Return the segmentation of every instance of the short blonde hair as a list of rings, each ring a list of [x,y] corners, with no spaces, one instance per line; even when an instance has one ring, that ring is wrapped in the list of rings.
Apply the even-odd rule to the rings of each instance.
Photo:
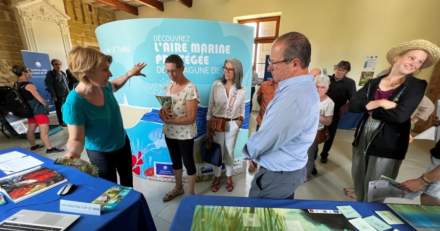
[[[110,65],[112,62],[112,57],[92,48],[77,46],[70,51],[68,59],[68,66],[73,75],[78,81],[82,82],[87,85],[90,85],[90,82],[85,73],[96,70],[100,66],[103,61],[107,61]]]

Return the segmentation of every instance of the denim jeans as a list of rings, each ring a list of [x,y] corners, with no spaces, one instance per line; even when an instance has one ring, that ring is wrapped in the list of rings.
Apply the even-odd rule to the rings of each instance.
[[[120,184],[127,187],[133,187],[132,162],[130,140],[126,134],[125,145],[121,149],[111,152],[103,152],[90,150],[86,149],[86,151],[91,162],[91,163],[99,168],[98,176],[109,181],[117,183],[117,172],[119,176]]]

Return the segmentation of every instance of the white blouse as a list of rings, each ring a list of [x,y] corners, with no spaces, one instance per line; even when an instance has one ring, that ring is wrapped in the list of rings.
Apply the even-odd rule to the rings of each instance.
[[[245,114],[246,89],[245,85],[240,89],[236,88],[235,84],[230,88],[229,93],[229,97],[227,96],[225,88],[220,80],[218,80],[213,83],[209,101],[209,106],[207,116],[207,120],[210,120],[211,116],[227,118],[232,118],[232,119],[240,117],[240,116],[244,118]],[[232,106],[230,112],[228,109],[230,104]]]
[[[172,96],[174,105],[173,112],[177,115],[175,118],[183,117],[187,115],[186,110],[186,102],[195,99],[200,102],[198,91],[197,87],[191,82],[186,85],[183,90],[175,94],[171,94],[170,91],[173,85],[172,80],[165,85],[164,90],[166,96]],[[197,134],[197,129],[196,122],[189,125],[163,124],[163,132],[167,138],[176,139],[180,140],[193,139]]]
[[[321,102],[320,103],[320,115],[325,116],[332,116],[334,113],[334,108],[335,104],[334,103],[330,98],[331,97],[326,97],[328,98]],[[320,123],[318,125],[318,131],[324,128],[324,125]]]

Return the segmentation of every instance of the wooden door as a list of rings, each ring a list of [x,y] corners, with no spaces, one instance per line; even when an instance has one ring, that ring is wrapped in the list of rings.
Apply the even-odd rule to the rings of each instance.
[[[433,113],[435,115],[437,111],[437,103],[440,98],[440,62],[438,62],[435,67],[434,69],[425,94],[434,104],[435,105],[435,109]],[[413,131],[419,133],[420,133],[431,127],[431,117],[426,121],[420,120],[416,123],[414,128]]]

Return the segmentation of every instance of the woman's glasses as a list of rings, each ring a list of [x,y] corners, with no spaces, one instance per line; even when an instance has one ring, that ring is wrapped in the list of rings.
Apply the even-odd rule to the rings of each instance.
[[[223,67],[224,72],[233,72],[234,70],[234,68],[231,68]]]

